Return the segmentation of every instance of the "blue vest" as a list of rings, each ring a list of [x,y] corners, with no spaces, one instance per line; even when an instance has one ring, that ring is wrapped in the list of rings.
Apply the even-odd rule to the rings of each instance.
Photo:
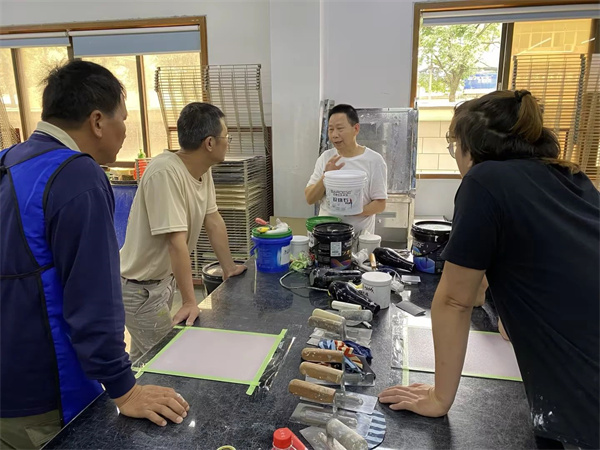
[[[83,371],[71,342],[70,329],[63,316],[63,289],[56,269],[53,265],[53,255],[48,242],[44,211],[49,188],[54,178],[63,167],[74,158],[88,156],[66,148],[53,148],[42,151],[8,166],[4,165],[5,157],[12,147],[0,152],[0,182],[6,188],[4,192],[12,191],[12,198],[21,234],[13,239],[24,239],[24,246],[17,247],[27,249],[28,255],[12,255],[29,261],[27,270],[20,269],[20,273],[0,273],[1,282],[6,284],[6,292],[18,292],[6,298],[2,298],[2,302],[39,302],[47,330],[46,334],[54,351],[54,366],[59,409],[63,425],[68,423],[99,395],[103,392],[102,386],[96,381],[88,379]],[[37,298],[18,298],[19,286],[28,286],[27,292],[37,292]],[[27,324],[23,323],[23,329],[26,330]],[[13,290],[9,289],[12,282]],[[11,201],[6,198],[2,201]]]

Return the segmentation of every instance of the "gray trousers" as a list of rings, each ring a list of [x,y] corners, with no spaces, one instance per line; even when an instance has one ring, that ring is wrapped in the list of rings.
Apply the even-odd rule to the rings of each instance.
[[[172,321],[170,312],[175,291],[175,278],[171,276],[159,282],[137,282],[122,278],[122,285],[123,299],[126,317],[126,327],[131,336],[130,358],[132,363],[136,361],[162,339],[172,328]]]

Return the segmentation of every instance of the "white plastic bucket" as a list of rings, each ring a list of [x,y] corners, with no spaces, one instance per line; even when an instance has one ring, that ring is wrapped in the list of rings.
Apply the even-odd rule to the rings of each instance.
[[[295,235],[292,237],[290,253],[293,257],[297,258],[300,254],[300,253],[304,253],[308,258],[309,252],[309,239],[307,236],[299,235]]]
[[[363,210],[363,192],[367,179],[367,175],[364,171],[356,170],[339,170],[335,171],[329,171],[325,173],[324,182],[326,193],[327,202],[331,213],[337,215],[353,215],[360,214]]]
[[[381,236],[372,234],[366,234],[364,235],[360,235],[358,239],[358,251],[365,249],[369,255],[373,253],[374,249],[381,246]]]
[[[363,292],[375,303],[379,305],[383,309],[388,308],[390,304],[391,292],[391,286],[392,278],[390,274],[383,272],[367,272],[362,275]]]

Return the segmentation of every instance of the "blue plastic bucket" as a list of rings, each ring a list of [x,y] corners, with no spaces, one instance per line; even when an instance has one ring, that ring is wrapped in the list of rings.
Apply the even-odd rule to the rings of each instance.
[[[262,238],[253,236],[252,239],[254,246],[251,251],[251,255],[256,254],[256,267],[259,272],[274,273],[281,272],[289,270],[290,256],[290,251],[292,236],[288,236],[281,238]]]

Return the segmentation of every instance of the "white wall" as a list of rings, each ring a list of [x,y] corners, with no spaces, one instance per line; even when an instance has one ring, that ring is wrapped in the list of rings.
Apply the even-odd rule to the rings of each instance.
[[[265,114],[270,125],[270,109],[271,99],[270,72],[269,1],[244,0],[238,1],[149,1],[135,0],[113,1],[80,0],[62,1],[47,0],[41,1],[17,0],[0,0],[0,26],[74,22],[182,16],[207,16],[208,54],[210,64],[261,64],[264,82],[263,93],[265,104]]]
[[[415,210],[415,216],[445,216],[449,219],[452,219],[454,210],[454,198],[461,181],[458,179],[417,179]]]
[[[370,0],[352,1],[344,2],[326,1],[324,5],[324,49],[325,57],[323,98],[333,99],[338,103],[349,103],[356,107],[409,107],[411,70],[413,2],[405,0],[369,1]]]
[[[319,140],[320,65],[320,6],[318,1],[271,2],[270,20],[271,42],[273,116],[273,145],[274,207],[276,215],[287,217],[309,217],[313,215],[313,208],[306,203],[303,191],[313,169],[318,152]]]

